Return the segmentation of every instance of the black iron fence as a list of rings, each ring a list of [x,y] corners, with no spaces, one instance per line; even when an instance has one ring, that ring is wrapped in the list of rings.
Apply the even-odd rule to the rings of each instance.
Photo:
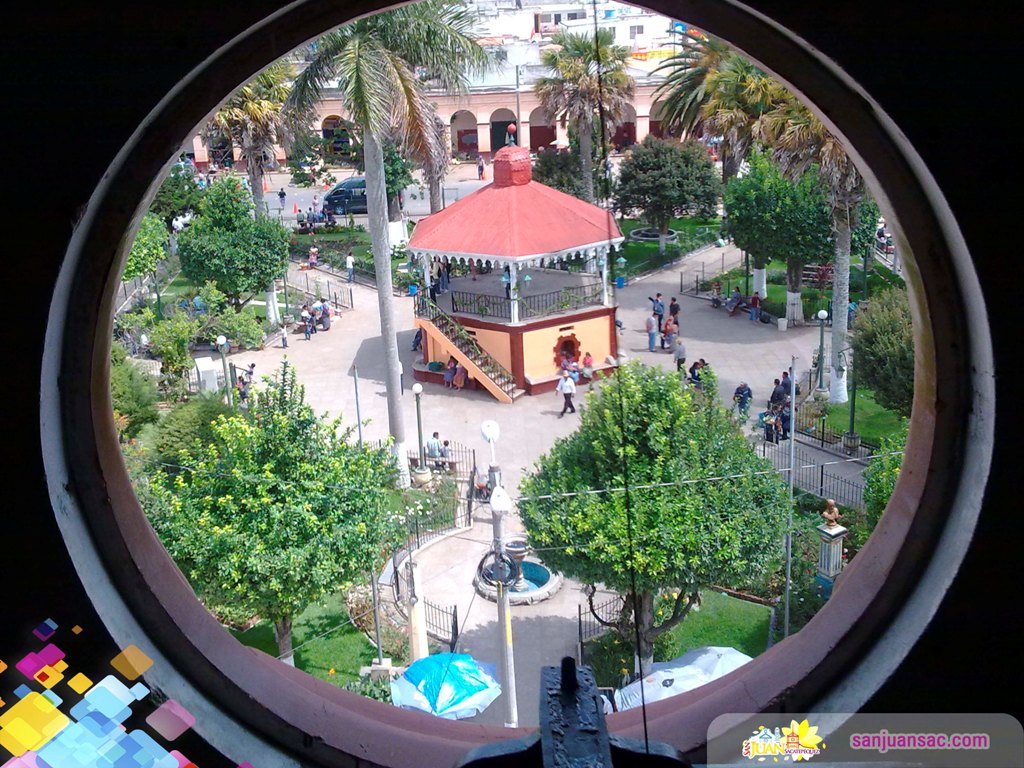
[[[503,296],[497,296],[486,294],[481,294],[458,290],[451,290],[452,313],[477,315],[483,317],[503,319],[511,319],[511,300]]]
[[[590,306],[601,306],[603,294],[601,281],[579,286],[565,287],[560,290],[541,294],[518,297],[520,319],[537,318],[551,315],[567,311],[573,311]]]
[[[722,251],[719,259],[711,261],[703,261],[697,264],[688,265],[680,271],[680,293],[696,295],[702,292],[703,284],[738,267],[743,264],[743,253],[738,249],[728,249]],[[723,286],[723,293],[727,293],[727,289]]]
[[[544,317],[568,311],[573,311],[590,306],[601,306],[603,296],[602,285],[599,281],[583,285],[567,287],[554,291],[517,298],[519,315],[520,320]],[[512,315],[512,306],[513,300],[505,297],[458,290],[453,290],[451,294],[452,310],[454,314],[468,314],[483,317],[510,320]]]
[[[844,476],[835,471],[831,470],[798,447],[793,448],[794,473],[793,482],[795,487],[820,497],[834,499],[841,505],[860,509],[864,509],[864,480],[860,473],[850,477]],[[759,449],[760,454],[771,461],[774,467],[782,472],[788,481],[788,473],[790,457],[790,445],[785,441],[778,443],[763,441]]]
[[[327,268],[318,267],[316,271],[309,270],[302,273],[297,283],[289,281],[289,288],[297,289],[304,293],[305,301],[310,304],[318,299],[326,300],[337,310],[354,308],[354,300],[352,286],[347,281],[347,277],[335,274]]]
[[[614,622],[619,619],[625,604],[625,598],[620,595],[613,595],[599,602],[595,601],[593,612],[588,604],[578,604],[578,653],[579,663],[585,663],[585,644],[590,640],[608,631],[609,627],[603,624],[594,616],[595,611],[604,621]]]
[[[438,456],[431,456],[425,447],[424,451],[427,467],[432,470],[449,476],[461,483],[468,483],[476,468],[475,449],[470,448],[459,442],[450,439],[446,444],[442,444],[442,453]],[[419,466],[419,447],[408,448],[407,455],[410,466],[414,468]],[[366,441],[371,448],[383,448],[384,440]]]
[[[858,439],[855,451],[850,443],[844,444],[844,434],[828,426],[826,416],[812,418],[798,409],[794,421],[793,428],[801,442],[816,444],[823,448],[839,450],[841,449],[847,452],[868,455],[875,453],[879,448],[878,444]]]
[[[390,571],[394,603],[403,618],[408,619],[406,604],[413,599],[422,607],[427,634],[431,637],[447,644],[453,653],[457,646],[459,635],[459,629],[457,605],[447,606],[436,603],[420,595],[414,595],[407,563],[408,550],[400,550],[393,554]]]

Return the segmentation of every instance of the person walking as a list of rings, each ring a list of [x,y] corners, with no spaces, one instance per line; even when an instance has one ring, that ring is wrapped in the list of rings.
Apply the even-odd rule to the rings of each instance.
[[[786,386],[781,383],[779,379],[774,379],[772,392],[769,399],[769,406],[781,406],[786,396]]]
[[[564,398],[564,403],[563,408],[558,417],[563,418],[567,410],[572,413],[576,412],[573,402],[573,397],[576,391],[576,386],[570,375],[568,370],[562,370],[562,377],[556,386],[556,393],[562,394]]]
[[[484,173],[485,163],[482,155],[478,155],[477,167],[478,173],[478,180],[484,180]]]
[[[281,188],[278,194],[279,202],[281,209],[283,209],[285,205],[286,197],[286,193],[284,189],[285,188]]]
[[[662,331],[661,348],[666,349],[671,353],[675,342],[678,331],[678,327],[671,313],[665,320]]]
[[[680,310],[680,306],[675,297],[671,297],[668,309],[669,315],[677,327],[677,333],[678,331],[678,323],[679,325],[678,317]]]
[[[351,248],[346,255],[346,266],[348,283],[354,283],[354,273],[355,261]]]
[[[750,311],[750,320],[754,322],[758,321],[760,318],[760,309],[761,299],[758,292],[754,291],[749,301]]]
[[[749,406],[752,399],[752,391],[745,381],[741,381],[734,392],[733,401],[740,417],[745,421],[749,413]]]
[[[675,345],[673,352],[674,360],[675,358],[677,372],[683,371],[685,367],[686,357],[686,348],[682,338],[676,338]]]
[[[653,313],[646,319],[645,326],[648,336],[648,348],[649,352],[655,352],[655,343],[659,327],[658,317],[656,313]]]
[[[648,297],[652,304],[653,312],[657,322],[657,329],[660,334],[665,313],[665,305],[661,293],[656,293],[655,297]]]

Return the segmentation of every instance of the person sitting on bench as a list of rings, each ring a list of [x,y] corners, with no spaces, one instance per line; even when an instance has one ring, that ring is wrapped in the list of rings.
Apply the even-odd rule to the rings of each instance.
[[[734,288],[729,300],[726,303],[726,308],[729,310],[730,316],[736,314],[742,306],[742,297],[737,286]]]

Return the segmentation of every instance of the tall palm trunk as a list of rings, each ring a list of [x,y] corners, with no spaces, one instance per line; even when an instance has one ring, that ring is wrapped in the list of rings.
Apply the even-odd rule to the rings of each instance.
[[[431,214],[436,213],[443,209],[442,183],[442,179],[431,173],[428,180],[430,211]]]
[[[255,211],[257,216],[266,216],[268,212],[266,204],[264,200],[263,183],[264,174],[261,162],[255,160],[251,157],[246,157],[246,164],[247,175],[249,182],[251,194],[254,202]]]
[[[364,160],[365,164],[368,218],[375,269],[384,357],[386,365],[385,378],[389,426],[389,430],[394,440],[393,449],[399,472],[400,483],[404,488],[410,485],[410,477],[405,442],[404,420],[400,401],[401,385],[399,369],[400,364],[394,316],[391,268],[391,251],[388,233],[388,204],[385,182],[383,148],[378,138],[369,128],[364,128]]]
[[[593,179],[593,145],[592,120],[588,117],[582,117],[577,123],[579,151],[580,155],[584,198],[591,203],[595,202]]]
[[[829,396],[829,402],[838,404],[847,402],[848,398],[846,379],[847,366],[840,359],[840,354],[845,350],[847,343],[847,309],[849,302],[849,284],[851,241],[851,210],[847,203],[843,202],[833,205],[832,215],[835,238],[832,301],[832,324]]]

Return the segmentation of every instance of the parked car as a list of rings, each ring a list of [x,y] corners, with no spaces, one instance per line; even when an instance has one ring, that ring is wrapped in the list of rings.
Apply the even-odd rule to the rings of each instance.
[[[336,215],[346,215],[350,213],[367,213],[366,182],[365,177],[352,177],[337,184],[326,196],[324,200],[325,207],[329,207]]]

